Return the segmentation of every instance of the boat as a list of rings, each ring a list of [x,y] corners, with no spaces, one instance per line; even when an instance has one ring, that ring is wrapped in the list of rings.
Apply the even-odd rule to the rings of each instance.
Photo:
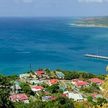
[[[95,58],[108,60],[108,57],[107,56],[103,56],[92,54],[85,54],[86,58],[87,57]]]

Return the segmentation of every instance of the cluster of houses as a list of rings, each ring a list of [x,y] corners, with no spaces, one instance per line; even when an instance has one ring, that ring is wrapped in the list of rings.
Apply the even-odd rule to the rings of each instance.
[[[43,92],[45,93],[44,96],[41,97],[42,101],[47,101],[56,99],[56,97],[51,94],[47,91],[46,92],[46,88],[41,85],[43,84],[47,84],[49,86],[53,86],[51,85],[57,84],[59,85],[59,89],[60,89],[64,92],[60,95],[68,97],[69,99],[73,99],[75,101],[82,101],[86,100],[86,97],[80,92],[80,88],[83,87],[87,87],[91,85],[93,83],[94,83],[100,86],[100,85],[104,83],[104,81],[98,78],[92,78],[86,81],[84,81],[79,79],[65,80],[64,78],[65,74],[64,76],[63,72],[56,71],[54,72],[56,76],[56,78],[50,78],[50,76],[43,70],[38,70],[38,71],[30,73],[21,74],[20,73],[19,78],[18,80],[13,83],[15,84],[11,87],[12,89],[12,91],[10,97],[9,97],[12,102],[18,102],[20,101],[25,103],[29,103],[29,98],[31,97],[27,95],[27,94],[23,92],[21,87],[20,86],[20,82],[23,82],[29,84],[29,87],[30,85],[32,91],[33,91],[38,97],[40,93]],[[93,97],[96,98],[96,96],[101,95],[99,94],[93,94]]]

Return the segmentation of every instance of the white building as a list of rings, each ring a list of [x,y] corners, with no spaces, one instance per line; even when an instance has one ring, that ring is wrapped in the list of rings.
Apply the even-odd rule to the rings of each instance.
[[[25,79],[31,76],[29,75],[31,74],[26,73],[25,74],[21,74],[19,75],[20,79],[25,78]]]
[[[71,92],[72,93],[68,93],[68,95],[67,95],[69,99],[73,99],[75,101],[80,101],[84,100],[83,96],[79,93],[75,93]]]
[[[29,83],[32,84],[42,84],[44,82],[42,80],[38,80],[32,79],[34,80],[30,80]]]

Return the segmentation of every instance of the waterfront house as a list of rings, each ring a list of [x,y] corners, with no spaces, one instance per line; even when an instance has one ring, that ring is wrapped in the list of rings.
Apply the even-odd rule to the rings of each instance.
[[[13,102],[20,102],[29,103],[29,101],[28,96],[24,93],[22,94],[15,94],[10,96],[9,99]]]

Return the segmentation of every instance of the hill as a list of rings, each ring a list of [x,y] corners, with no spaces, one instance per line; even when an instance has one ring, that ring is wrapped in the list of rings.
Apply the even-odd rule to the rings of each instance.
[[[86,27],[108,27],[108,16],[104,17],[89,17],[77,19],[74,23],[74,24],[71,25]]]

